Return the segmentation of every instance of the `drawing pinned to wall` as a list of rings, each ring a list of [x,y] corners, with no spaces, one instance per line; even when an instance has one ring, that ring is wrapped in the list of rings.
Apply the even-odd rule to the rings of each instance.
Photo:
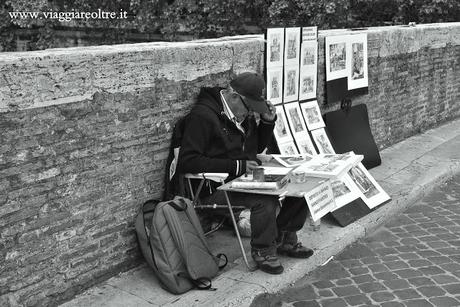
[[[308,129],[311,131],[316,129],[325,127],[325,123],[324,122],[320,111],[319,106],[316,100],[312,100],[314,101],[305,102],[300,104],[301,109]]]
[[[303,41],[301,47],[300,75],[300,79],[299,100],[304,100],[316,98],[317,76],[317,41],[316,40],[312,41]]]
[[[316,74],[312,74],[311,75],[309,71],[302,71],[300,77],[300,85],[299,100],[305,100],[309,99],[316,98]]]
[[[347,46],[348,36],[332,36],[330,37],[326,37],[326,48],[325,52],[326,56],[326,80],[328,81],[340,78],[347,77],[348,70],[347,61]]]
[[[299,66],[297,65],[293,66],[288,66],[284,68],[284,82],[283,101],[286,102],[294,101],[298,100],[298,96]]]
[[[300,45],[300,31],[301,31],[300,27],[295,27],[293,28],[286,28],[285,31],[285,49],[284,53],[285,57],[285,64],[286,66],[293,65],[298,65],[299,63]]]
[[[271,102],[276,105],[277,104],[282,103],[282,85],[283,71],[282,67],[277,67],[275,68],[271,68],[267,69],[267,99]]]
[[[314,140],[320,154],[331,154],[335,153],[335,152],[330,142],[324,129],[325,128],[320,128],[315,130],[311,131],[312,136]]]
[[[360,88],[368,86],[368,63],[367,59],[368,55],[367,46],[367,34],[360,34],[356,35],[350,35],[350,41],[348,44],[348,67],[350,67],[350,70],[348,74],[348,90],[353,89]]]
[[[302,43],[301,54],[301,65],[303,66],[307,66],[316,65],[317,61],[317,45],[316,41],[310,41],[312,42],[307,41]]]
[[[284,28],[271,28],[267,30],[267,57],[266,55],[267,63],[267,68],[272,67],[283,67],[284,38]]]

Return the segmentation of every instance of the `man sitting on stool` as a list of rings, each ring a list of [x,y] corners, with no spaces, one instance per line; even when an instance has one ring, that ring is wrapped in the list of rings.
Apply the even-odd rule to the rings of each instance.
[[[185,127],[178,160],[178,170],[182,173],[195,173],[208,172],[229,173],[231,179],[251,171],[261,163],[255,156],[264,150],[272,137],[276,118],[276,109],[271,103],[262,98],[265,82],[259,74],[246,72],[235,77],[226,88],[215,87],[211,88],[202,88],[199,94],[197,103],[185,120]],[[279,205],[277,196],[233,192],[228,194],[233,205],[251,207],[251,254],[259,269],[272,274],[279,274],[283,272],[283,267],[277,257],[277,253],[298,258],[307,258],[314,254],[312,250],[305,247],[297,240],[296,232],[302,228],[307,217],[308,209],[303,198],[286,198],[277,217],[276,212]],[[225,203],[224,192],[218,191],[201,200],[205,204]]]

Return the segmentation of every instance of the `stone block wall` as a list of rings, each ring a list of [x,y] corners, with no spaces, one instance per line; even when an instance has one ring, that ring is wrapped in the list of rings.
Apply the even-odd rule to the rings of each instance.
[[[264,40],[261,35],[175,43],[158,43],[61,49],[22,53],[0,53],[0,305],[54,305],[99,281],[136,265],[141,261],[134,230],[134,217],[140,204],[148,198],[161,198],[165,165],[173,124],[189,111],[201,86],[225,85],[234,74],[245,71],[263,71]],[[369,94],[354,98],[352,102],[368,104],[372,130],[380,149],[460,115],[460,23],[367,29],[369,44]],[[324,101],[325,70],[324,65],[324,37],[349,32],[345,30],[320,31],[318,100],[321,105]],[[334,110],[338,105],[321,106],[323,111]]]
[[[171,44],[163,43],[66,49],[37,52],[0,54],[0,298],[0,306],[16,305],[52,305],[103,279],[139,264],[141,259],[138,249],[134,229],[134,217],[141,203],[151,198],[161,198],[165,165],[168,153],[172,128],[176,120],[188,112],[200,87],[212,84],[225,85],[232,75],[247,69],[257,71],[262,69],[263,43],[260,37],[237,37],[232,39]]]

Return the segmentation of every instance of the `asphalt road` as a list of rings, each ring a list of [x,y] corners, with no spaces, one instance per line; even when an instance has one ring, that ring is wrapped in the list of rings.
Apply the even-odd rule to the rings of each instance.
[[[264,293],[255,298],[250,306],[293,306],[297,307],[316,306],[331,307],[354,306],[381,306],[385,307],[402,306],[412,307],[437,306],[460,306],[460,174],[435,189],[435,190],[401,215],[395,217],[374,233],[352,245],[334,259],[297,282],[291,287],[284,289],[278,293]]]

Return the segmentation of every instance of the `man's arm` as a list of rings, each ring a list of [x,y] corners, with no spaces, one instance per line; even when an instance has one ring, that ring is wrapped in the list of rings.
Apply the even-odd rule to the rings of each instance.
[[[267,146],[271,140],[273,135],[273,131],[277,117],[276,114],[276,108],[272,103],[268,101],[267,104],[268,109],[268,113],[262,114],[261,113],[261,117],[258,128],[258,153],[261,153]]]
[[[272,121],[267,121],[261,118],[258,128],[258,153],[260,153],[266,148],[269,143],[271,139],[273,134],[273,130],[275,125],[276,118]]]
[[[241,176],[246,170],[246,160],[235,160],[223,158],[212,158],[208,157],[204,154],[207,148],[212,145],[211,142],[213,131],[216,127],[212,123],[210,119],[191,113],[188,117],[186,122],[180,150],[179,154],[178,165],[179,172],[184,173],[216,172],[221,173],[228,173],[233,176]]]

